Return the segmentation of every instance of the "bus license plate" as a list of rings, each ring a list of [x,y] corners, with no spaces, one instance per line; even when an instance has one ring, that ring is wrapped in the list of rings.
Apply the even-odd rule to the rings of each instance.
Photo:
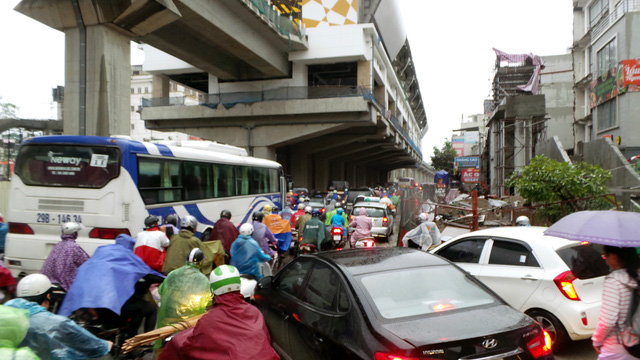
[[[36,222],[42,224],[61,224],[65,223],[70,222],[82,223],[81,215],[71,214],[57,214],[41,213],[37,213],[37,217]]]

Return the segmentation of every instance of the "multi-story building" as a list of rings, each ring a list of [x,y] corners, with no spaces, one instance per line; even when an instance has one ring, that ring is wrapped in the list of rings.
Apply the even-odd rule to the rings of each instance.
[[[145,141],[152,141],[167,140],[176,141],[192,139],[198,139],[196,137],[179,132],[165,132],[149,130],[145,126],[144,121],[140,118],[143,102],[143,98],[150,98],[153,91],[153,75],[142,71],[142,65],[132,65],[131,88],[131,136],[134,140]],[[169,85],[171,90],[170,94],[171,98],[179,98],[186,104],[197,104],[199,99],[204,95],[202,92],[185,86],[172,80]]]
[[[640,124],[640,0],[574,0],[573,59],[575,103],[574,109],[574,123],[576,154],[580,155],[584,143],[608,136],[626,158],[640,154],[640,132],[637,128]]]

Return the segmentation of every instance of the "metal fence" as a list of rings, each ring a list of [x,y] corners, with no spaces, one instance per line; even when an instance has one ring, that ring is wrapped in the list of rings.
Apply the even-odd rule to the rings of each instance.
[[[640,0],[621,0],[615,7],[608,15],[601,18],[592,29],[592,43],[596,40],[612,25],[626,13],[634,11],[640,11]]]
[[[273,6],[272,6],[268,0],[248,0],[256,9],[263,16],[276,27],[281,34],[289,37],[296,36],[302,40],[305,36],[305,28],[295,21],[291,15],[282,14]]]

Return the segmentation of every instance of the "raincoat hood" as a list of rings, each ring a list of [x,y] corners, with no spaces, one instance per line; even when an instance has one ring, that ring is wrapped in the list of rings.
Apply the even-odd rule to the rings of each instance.
[[[631,288],[636,289],[638,288],[638,282],[629,275],[625,269],[619,269],[611,272],[607,277],[609,277],[619,281],[620,282],[624,285]]]
[[[62,241],[75,241],[78,235],[77,231],[76,233],[72,234],[62,234],[61,237]]]
[[[29,312],[25,310],[2,305],[0,305],[0,348],[4,347],[15,348],[19,345],[26,335],[29,327]]]
[[[123,234],[121,234],[116,237],[115,242],[115,243],[124,247],[129,250],[133,251],[136,240],[132,237],[129,235]]]
[[[10,301],[11,306],[17,308],[27,310],[31,316],[43,312],[47,312],[47,309],[36,303],[21,298],[17,298]],[[8,301],[5,305],[9,304]]]
[[[367,210],[363,207],[361,207],[358,212],[358,215],[361,216],[366,216],[367,214]]]

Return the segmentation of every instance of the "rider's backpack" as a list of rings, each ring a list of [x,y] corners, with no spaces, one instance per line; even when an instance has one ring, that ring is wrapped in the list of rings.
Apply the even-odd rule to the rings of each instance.
[[[626,322],[624,328],[620,333],[621,341],[628,353],[635,357],[640,358],[640,295],[639,293],[640,289],[632,289],[632,296]]]

